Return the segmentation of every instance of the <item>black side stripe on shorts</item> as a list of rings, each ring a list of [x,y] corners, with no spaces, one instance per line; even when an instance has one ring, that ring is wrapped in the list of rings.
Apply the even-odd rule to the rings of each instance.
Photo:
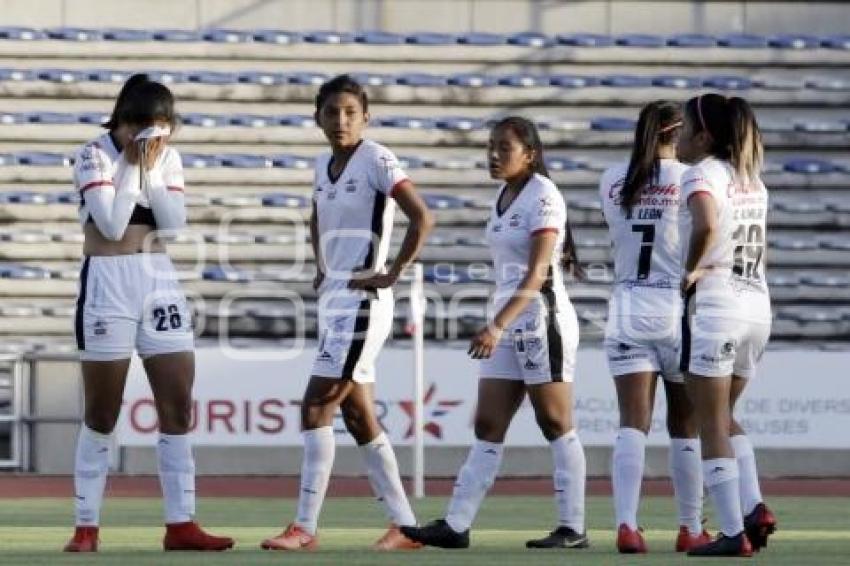
[[[681,351],[679,368],[683,372],[687,372],[689,368],[690,355],[691,349],[691,332],[689,322],[689,308],[692,297],[694,297],[696,291],[695,286],[687,291],[684,299],[683,312],[681,324]]]
[[[557,323],[557,318],[556,299],[552,285],[551,278],[547,276],[547,280],[541,289],[541,292],[545,301],[547,313],[547,346],[552,382],[563,382],[563,344],[560,330]]]
[[[87,284],[90,260],[90,256],[86,256],[82,265],[79,279],[80,283],[80,289],[76,304],[75,321],[75,332],[78,349],[82,351],[85,350],[84,319],[84,309],[86,300]]]
[[[376,247],[380,247],[381,242],[384,232],[384,214],[386,207],[386,195],[376,191],[371,222],[371,236],[368,251],[364,263],[364,269],[370,270],[376,268],[377,252]]]
[[[371,300],[367,298],[362,301],[359,306],[355,321],[353,336],[342,371],[342,379],[352,379],[354,369],[361,358],[368,332],[371,315]]]

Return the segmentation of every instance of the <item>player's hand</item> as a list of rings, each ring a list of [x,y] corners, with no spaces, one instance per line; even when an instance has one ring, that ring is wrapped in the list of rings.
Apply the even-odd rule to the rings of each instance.
[[[680,283],[680,292],[683,297],[688,293],[689,289],[693,287],[702,275],[702,270],[698,269],[692,271],[686,272],[683,276]]]
[[[483,328],[473,337],[468,350],[468,354],[474,359],[482,359],[489,358],[499,341],[503,331],[491,323]]]
[[[314,291],[318,291],[319,288],[323,282],[324,278],[324,273],[320,270],[318,270],[313,280],[313,287]]]
[[[136,165],[139,164],[140,158],[140,150],[139,143],[132,141],[126,145],[123,150],[123,154],[126,162],[132,165]]]
[[[167,144],[167,137],[157,137],[141,141],[136,143],[142,144],[146,144],[145,159],[144,168],[149,171],[152,170],[161,156],[165,149]]]
[[[391,287],[397,282],[399,276],[391,274],[369,274],[369,271],[361,271],[353,273],[348,285],[348,289],[363,290],[372,290]]]

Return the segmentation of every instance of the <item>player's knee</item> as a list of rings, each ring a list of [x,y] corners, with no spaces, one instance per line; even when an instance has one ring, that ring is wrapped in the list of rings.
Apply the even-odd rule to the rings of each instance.
[[[564,435],[572,429],[571,424],[563,416],[546,413],[538,413],[536,416],[536,421],[542,433],[547,440],[553,440]]]
[[[304,400],[301,406],[301,419],[302,429],[308,430],[330,425],[333,417],[332,413],[326,405],[319,402]]]
[[[88,428],[100,434],[111,434],[116,426],[118,415],[108,411],[96,411],[86,410],[84,421]]]
[[[501,419],[497,419],[487,415],[477,415],[474,424],[475,435],[477,439],[492,442],[499,443],[503,442],[506,430],[506,426],[502,423]]]
[[[185,434],[190,429],[192,415],[191,406],[191,402],[186,402],[178,401],[171,403],[163,404],[159,416],[161,432],[168,434]]]

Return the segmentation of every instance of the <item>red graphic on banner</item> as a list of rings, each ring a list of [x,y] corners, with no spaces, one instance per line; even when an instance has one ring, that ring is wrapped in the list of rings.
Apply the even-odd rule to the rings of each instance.
[[[446,415],[454,408],[462,404],[463,400],[440,400],[432,403],[436,390],[436,384],[432,383],[425,394],[423,400],[423,410],[425,422],[423,426],[423,430],[435,438],[440,439],[443,437],[442,428],[436,420]],[[405,435],[405,439],[412,437],[414,433],[414,402],[410,400],[399,401],[400,406],[410,420],[410,424]]]

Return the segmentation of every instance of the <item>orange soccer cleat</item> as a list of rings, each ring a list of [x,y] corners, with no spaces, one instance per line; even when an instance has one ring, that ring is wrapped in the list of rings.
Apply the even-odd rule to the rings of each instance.
[[[73,536],[64,547],[64,552],[97,552],[99,540],[98,541],[99,526],[77,526]]]
[[[397,525],[391,524],[385,534],[373,544],[373,549],[383,551],[406,550],[415,550],[423,547],[422,543],[411,540],[405,536]]]
[[[232,548],[235,541],[229,537],[214,536],[207,533],[194,521],[166,524],[166,533],[163,540],[163,549],[167,551],[221,551]]]
[[[619,525],[616,544],[619,552],[625,554],[638,554],[647,553],[648,549],[639,528],[635,530],[630,529],[625,523]]]
[[[712,537],[704,528],[701,533],[692,536],[687,526],[682,525],[679,530],[675,545],[675,552],[686,552],[693,548],[712,542]]]
[[[318,536],[307,533],[301,526],[291,523],[287,527],[283,533],[275,537],[264,540],[261,544],[261,548],[268,550],[293,551],[310,551],[318,549]]]

